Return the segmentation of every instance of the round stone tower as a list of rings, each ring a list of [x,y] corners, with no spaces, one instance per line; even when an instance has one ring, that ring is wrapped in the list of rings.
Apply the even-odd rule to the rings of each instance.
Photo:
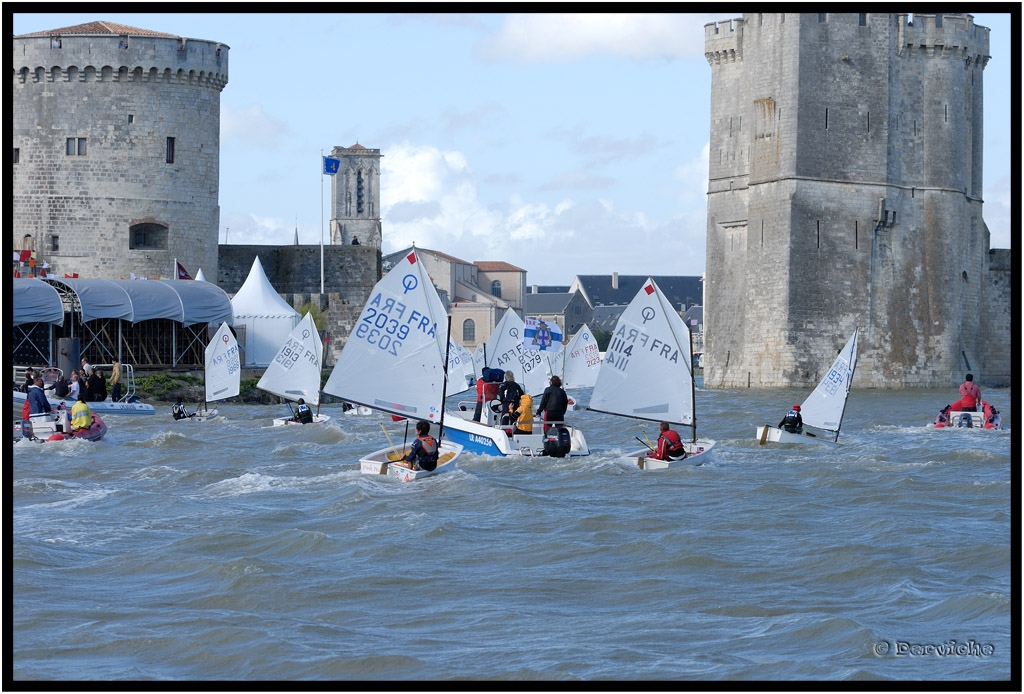
[[[173,277],[175,258],[194,276],[201,268],[206,276],[218,277],[220,92],[228,82],[228,45],[105,22],[90,23],[13,37],[14,186],[12,235],[15,249],[31,248],[37,254],[37,267],[48,261],[50,274],[77,273],[84,278]]]

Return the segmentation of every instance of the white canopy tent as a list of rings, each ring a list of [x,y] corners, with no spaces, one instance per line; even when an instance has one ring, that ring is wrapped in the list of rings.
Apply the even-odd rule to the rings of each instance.
[[[301,319],[301,315],[279,295],[270,283],[257,256],[246,280],[231,301],[233,313],[233,326],[241,338],[246,368],[265,367],[272,362],[287,337]]]

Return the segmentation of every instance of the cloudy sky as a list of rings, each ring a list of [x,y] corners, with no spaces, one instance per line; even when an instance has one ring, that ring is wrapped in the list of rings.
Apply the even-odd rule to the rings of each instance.
[[[13,35],[101,20],[228,44],[230,81],[221,96],[220,240],[227,243],[288,244],[319,244],[325,234],[329,180],[320,175],[320,153],[357,143],[382,151],[382,223],[385,253],[416,244],[470,261],[505,260],[528,271],[528,283],[568,285],[576,274],[700,275],[704,270],[711,71],[703,55],[704,24],[742,14],[200,14],[116,13],[106,4],[102,13],[13,14]],[[978,14],[975,23],[991,28],[990,61],[985,71],[985,216],[995,248],[1010,248],[1011,172],[1011,15]]]

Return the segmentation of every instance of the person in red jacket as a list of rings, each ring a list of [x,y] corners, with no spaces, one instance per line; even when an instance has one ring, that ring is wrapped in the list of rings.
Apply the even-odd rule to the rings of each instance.
[[[680,437],[677,432],[671,429],[668,422],[661,422],[660,427],[660,434],[657,443],[656,450],[647,457],[659,460],[678,460],[686,457],[686,452]]]
[[[982,403],[982,398],[980,388],[973,381],[973,374],[967,373],[965,377],[965,382],[959,386],[959,391],[961,395],[960,400],[951,404],[951,409],[955,411],[976,412],[978,405]]]

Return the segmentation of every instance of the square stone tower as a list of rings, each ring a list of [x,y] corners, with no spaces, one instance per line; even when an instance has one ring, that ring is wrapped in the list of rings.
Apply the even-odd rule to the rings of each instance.
[[[1009,302],[1008,296],[992,296],[989,277],[989,234],[982,217],[982,74],[989,57],[989,29],[974,24],[971,14],[760,13],[705,26],[706,56],[712,70],[711,120],[705,305],[705,386],[710,387],[812,387],[855,329],[861,328],[861,349],[853,384],[859,387],[943,387],[959,382],[967,369],[981,375],[1002,369],[982,347],[987,304]]]
[[[330,236],[332,245],[364,245],[380,249],[382,240],[380,213],[380,160],[382,156],[379,149],[369,149],[357,143],[350,147],[333,147],[329,157],[341,160],[337,173],[332,176]]]

